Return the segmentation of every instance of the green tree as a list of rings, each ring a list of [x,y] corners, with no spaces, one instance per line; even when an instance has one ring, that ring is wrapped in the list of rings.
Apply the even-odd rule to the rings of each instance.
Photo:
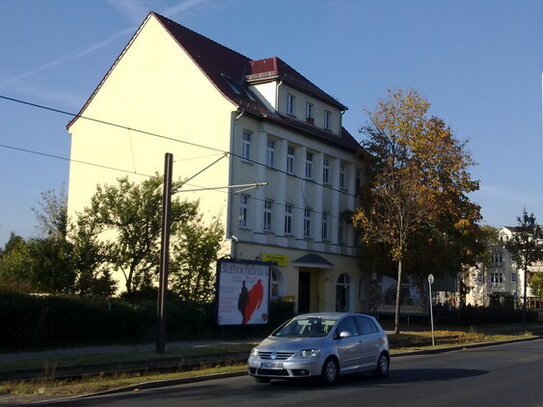
[[[118,179],[115,185],[99,185],[95,194],[91,199],[90,206],[84,210],[83,215],[88,228],[100,236],[100,240],[104,242],[104,253],[107,261],[115,271],[120,271],[124,274],[126,292],[129,293],[150,286],[155,279],[158,271],[160,244],[162,193],[162,177],[157,175],[140,183],[135,183],[126,178]],[[176,198],[172,200],[171,215],[171,230],[174,235],[180,226],[196,215],[197,204],[183,201]]]
[[[58,194],[52,190],[48,190],[42,193],[38,206],[33,208],[38,224],[38,229],[41,233],[42,237],[47,237],[66,238],[68,231],[67,198],[63,186]]]
[[[21,237],[12,232],[9,239],[4,248],[0,257],[0,287],[21,292],[30,292],[32,288],[31,281],[31,272],[32,262],[29,253],[27,242]]]
[[[542,258],[543,252],[543,248],[538,240],[540,231],[540,228],[533,213],[529,214],[524,208],[522,215],[517,218],[517,226],[514,231],[511,239],[506,242],[506,248],[510,253],[512,258],[516,265],[518,270],[522,270],[524,274],[523,305],[522,322],[524,326],[526,322],[527,292],[528,274],[529,267]]]
[[[533,273],[531,276],[529,283],[531,289],[534,296],[537,297],[543,297],[543,273]]]
[[[107,270],[97,270],[104,261],[103,249],[90,229],[81,221],[74,225],[69,225],[67,213],[66,198],[63,192],[57,194],[53,191],[42,192],[42,198],[35,211],[40,236],[25,240],[13,234],[6,245],[0,264],[0,280],[4,286],[16,287],[19,291],[32,292],[63,293],[102,296],[109,296],[115,291],[115,286]]]
[[[71,257],[71,244],[67,242],[65,237],[55,236],[51,236],[46,238],[33,238],[28,240],[28,250],[31,261],[31,271],[32,285],[33,289],[39,292],[51,293],[75,294],[75,288],[76,274],[72,266]]]
[[[395,333],[399,333],[400,297],[403,265],[408,256],[409,250],[418,240],[420,248],[423,242],[438,244],[440,248],[446,247],[447,240],[442,237],[447,234],[450,241],[459,242],[452,238],[453,234],[461,236],[478,227],[477,222],[481,218],[478,206],[470,202],[467,194],[478,189],[478,182],[472,180],[468,168],[474,164],[464,142],[459,142],[441,119],[427,115],[430,104],[414,90],[399,90],[394,92],[389,91],[387,99],[379,100],[375,109],[368,112],[369,124],[360,129],[364,137],[363,146],[371,156],[369,190],[362,197],[362,204],[353,217],[353,224],[362,230],[362,240],[367,244],[382,244],[386,246],[397,268],[397,284],[395,304]],[[426,251],[426,256],[432,255]]]
[[[110,271],[107,267],[106,260],[105,246],[98,238],[97,225],[88,219],[83,214],[78,216],[75,224],[70,228],[69,238],[72,243],[71,261],[77,277],[75,282],[77,294],[101,297],[110,297],[116,292],[116,283],[113,279]]]
[[[223,240],[224,230],[220,222],[216,220],[209,225],[204,225],[201,215],[184,224],[179,229],[173,247],[173,251],[171,271],[172,290],[177,293],[182,300],[197,303],[207,303],[213,300],[214,292],[214,269]]]

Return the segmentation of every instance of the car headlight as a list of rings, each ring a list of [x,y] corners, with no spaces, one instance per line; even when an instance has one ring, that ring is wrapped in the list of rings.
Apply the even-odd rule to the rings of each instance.
[[[304,349],[299,352],[296,355],[297,358],[315,358],[319,356],[320,354],[320,349]]]
[[[258,351],[256,347],[252,349],[250,353],[250,357],[258,357]]]

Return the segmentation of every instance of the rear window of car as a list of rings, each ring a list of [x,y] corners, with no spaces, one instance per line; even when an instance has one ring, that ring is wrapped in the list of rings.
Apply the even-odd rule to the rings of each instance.
[[[326,337],[332,330],[338,319],[332,318],[309,317],[307,318],[296,318],[288,322],[273,333],[272,336],[283,337]]]

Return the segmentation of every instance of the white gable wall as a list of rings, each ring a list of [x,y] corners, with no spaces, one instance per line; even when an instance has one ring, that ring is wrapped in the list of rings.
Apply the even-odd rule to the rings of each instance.
[[[236,107],[224,98],[199,68],[169,34],[152,14],[144,24],[139,33],[108,75],[81,115],[156,134],[176,140],[186,140],[226,151],[230,149],[231,113]],[[163,173],[165,152],[174,154],[174,178],[187,178],[219,157],[220,153],[116,127],[106,125],[79,118],[69,129],[72,135],[71,160],[79,160],[145,174]],[[115,183],[117,178],[129,175],[133,180],[142,181],[145,177],[123,173],[76,163],[72,163],[70,170],[68,211],[71,216],[86,207],[98,184]],[[201,209],[207,218],[226,214],[227,195],[224,190],[182,194],[191,201],[200,197]],[[207,187],[228,185],[228,160],[224,158],[221,162],[188,183]]]

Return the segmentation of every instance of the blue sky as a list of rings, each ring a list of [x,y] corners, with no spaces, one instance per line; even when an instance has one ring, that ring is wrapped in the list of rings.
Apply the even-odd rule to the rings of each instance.
[[[364,109],[373,107],[377,98],[385,95],[388,89],[413,87],[432,102],[432,113],[444,119],[454,130],[459,139],[469,139],[469,147],[478,165],[472,169],[473,176],[481,181],[481,189],[471,197],[481,205],[485,222],[497,226],[514,223],[524,206],[543,222],[542,94],[543,48],[543,0],[273,0],[0,0],[0,95],[21,99],[76,113],[100,81],[149,10],[153,10],[253,59],[278,56],[351,109],[344,116],[344,126],[358,139],[357,129],[366,121]],[[61,189],[68,179],[68,162],[0,147],[0,246],[5,243],[11,230],[26,237],[37,235],[32,207],[37,207],[42,191]],[[0,100],[0,144],[69,158],[70,136],[64,128],[70,117]]]

